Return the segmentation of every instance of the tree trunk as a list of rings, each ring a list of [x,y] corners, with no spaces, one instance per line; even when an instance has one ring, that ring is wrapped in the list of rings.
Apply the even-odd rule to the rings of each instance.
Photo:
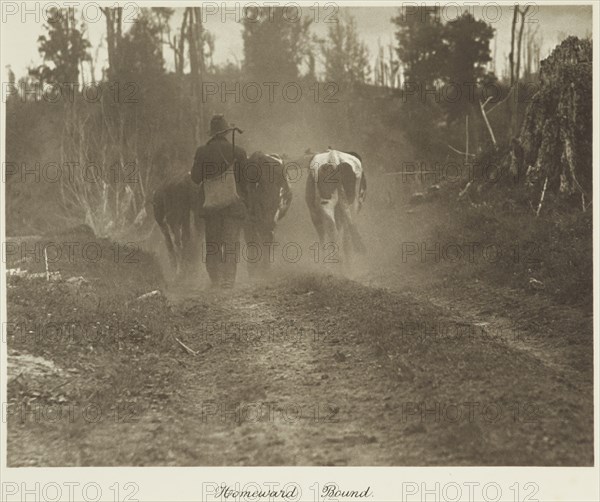
[[[122,36],[122,8],[118,7],[119,8],[107,8],[101,9],[106,18],[107,34],[107,46],[109,66],[108,71],[108,76],[109,80],[114,80],[118,76],[120,69],[120,44]]]
[[[107,36],[108,68],[108,79],[112,80],[113,78],[115,62],[115,44],[114,40],[115,38],[113,18],[113,13],[110,7],[102,10],[106,18]]]
[[[520,77],[521,56],[522,48],[522,39],[524,28],[525,17],[530,7],[528,4],[523,11],[519,11],[521,16],[521,21],[518,38],[517,51],[517,58],[515,75],[515,79],[518,85]]]
[[[523,148],[523,167],[526,171],[526,182],[540,186],[548,179],[547,190],[572,198],[579,204],[582,194],[584,199],[589,199],[593,191],[592,177],[593,155],[593,116],[592,112],[593,94],[593,66],[592,45],[589,40],[580,40],[575,37],[570,37],[561,43],[543,63],[540,67],[539,90],[532,98],[528,106],[519,135],[519,141]]]
[[[178,42],[178,52],[180,63],[181,74],[183,74],[184,62],[184,51],[185,47],[184,47],[186,35],[186,29],[188,13],[188,9],[184,10],[184,14],[180,30],[180,34]]]
[[[201,22],[201,12],[200,8],[195,7],[193,8],[185,8],[188,12],[188,31],[187,29],[189,51],[190,65],[191,95],[195,114],[194,121],[194,138],[197,144],[201,143],[203,136],[203,128],[204,124],[203,115],[203,109],[201,96],[202,74],[204,69],[203,34]]]
[[[513,11],[513,17],[511,31],[511,49],[509,55],[510,78],[510,82],[511,88],[513,84],[515,76],[514,75],[514,51],[515,33],[518,14],[518,7],[519,6],[515,5]]]
[[[519,101],[519,92],[520,70],[521,63],[522,39],[524,28],[525,16],[530,7],[527,5],[523,11],[519,11],[521,18],[517,46],[517,55],[514,79],[514,103],[511,124],[511,134],[514,135],[518,134],[518,123]]]
[[[117,75],[121,72],[122,66],[121,42],[122,40],[122,9],[123,8],[119,7],[115,9],[116,11],[116,28],[115,47],[116,65],[116,70]]]
[[[197,99],[197,114],[199,126],[198,138],[200,142],[204,135],[204,118],[202,96],[203,79],[206,68],[204,54],[204,30],[202,24],[201,7],[194,7],[193,9],[195,16],[195,36],[197,45],[198,67],[199,72],[196,77],[197,81],[196,93]]]

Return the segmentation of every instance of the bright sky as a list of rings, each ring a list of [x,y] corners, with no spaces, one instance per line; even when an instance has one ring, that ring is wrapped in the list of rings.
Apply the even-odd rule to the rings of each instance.
[[[37,37],[44,33],[43,7],[38,3],[27,4],[28,12],[23,11],[23,2],[2,2],[2,64],[11,66],[18,78],[27,73],[27,67],[42,64],[37,49]],[[302,6],[302,14],[313,18],[313,32],[320,36],[326,35],[329,20],[349,14],[355,17],[360,35],[369,48],[371,59],[375,60],[379,43],[385,46],[394,41],[395,26],[389,20],[398,13],[398,7],[351,7],[341,8],[336,12],[331,1],[330,7],[321,6],[318,11],[307,4]],[[554,46],[568,35],[587,36],[592,34],[592,7],[573,5],[533,6],[527,17],[527,26],[536,29],[542,42],[542,57],[547,56]],[[243,60],[243,47],[240,22],[235,21],[243,15],[242,7],[245,2],[230,5],[228,11],[223,10],[221,2],[204,2],[205,27],[216,36],[214,59],[216,64]],[[498,55],[496,72],[501,73],[509,50],[512,15],[512,6],[506,5],[497,10],[495,2],[476,2],[479,6],[470,6],[475,17],[484,19],[496,29],[496,43],[492,42],[492,51],[496,45]],[[89,38],[92,44],[92,55],[98,55],[97,72],[99,77],[100,68],[106,65],[105,21],[97,7],[97,3],[91,2],[87,8],[79,10],[79,17],[84,16],[87,22]],[[454,19],[459,13],[456,3],[450,3],[442,11],[443,19]],[[134,20],[138,8],[134,2],[128,2],[124,12],[124,19]],[[177,8],[170,25],[177,28],[181,21],[183,8]],[[172,51],[165,46],[165,57],[168,68],[173,69]],[[294,19],[297,13],[293,6],[287,10],[290,20]],[[6,72],[4,68],[2,79],[6,79]],[[280,1],[279,5],[291,5]]]

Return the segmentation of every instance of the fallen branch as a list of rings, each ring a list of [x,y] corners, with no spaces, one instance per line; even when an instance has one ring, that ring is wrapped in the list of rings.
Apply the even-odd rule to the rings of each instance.
[[[192,355],[196,356],[198,353],[199,352],[195,351],[186,345],[182,342],[176,337],[173,337],[176,342],[187,352]]]
[[[185,367],[187,368],[188,366],[184,361],[179,359],[175,357],[174,359],[180,364]]]
[[[447,144],[448,148],[449,148],[456,153],[460,155],[467,155],[471,157],[476,157],[476,155],[471,153],[465,152],[463,152],[453,147],[449,144]]]
[[[495,136],[485,111],[485,106],[489,101],[492,97],[488,97],[484,104],[480,100],[480,104],[481,112],[483,117],[492,141],[494,148],[497,148],[497,144]]]
[[[70,378],[64,382],[51,388],[49,392],[51,393],[52,392],[72,382],[76,378]]]
[[[504,99],[496,103],[487,113],[490,113],[500,105],[505,102],[509,98],[513,91],[514,87],[513,85]]]
[[[19,379],[23,375],[24,371],[25,370],[21,370],[21,371],[17,376],[13,378],[12,382],[14,382]]]
[[[469,153],[469,118],[468,114],[465,117],[465,165],[468,161]]]
[[[472,183],[472,181],[469,181],[462,191],[459,194],[459,199],[463,197],[466,193],[470,187]]]
[[[492,98],[492,96],[489,96],[483,104],[482,106],[485,107],[487,104]]]
[[[44,253],[45,265],[46,277],[48,283],[50,280],[49,268],[47,254],[47,247],[44,247]]]
[[[29,279],[34,279],[45,278],[52,281],[57,281],[61,280],[61,276],[60,271],[50,272],[48,274],[44,272],[34,273],[30,273],[26,270],[22,270],[20,267],[12,269],[7,269],[6,272],[7,276],[12,277],[19,277]]]
[[[541,210],[547,186],[548,178],[549,177],[546,177],[541,195],[540,200],[536,213],[536,217],[538,217]]]

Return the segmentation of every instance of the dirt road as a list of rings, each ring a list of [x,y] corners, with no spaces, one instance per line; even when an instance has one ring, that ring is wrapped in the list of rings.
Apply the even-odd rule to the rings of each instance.
[[[405,277],[403,291],[370,286],[330,275],[301,274],[268,283],[241,286],[231,294],[181,288],[169,292],[170,322],[177,325],[177,339],[198,353],[194,356],[172,341],[173,350],[138,369],[149,376],[165,365],[170,376],[154,384],[148,394],[131,386],[119,419],[45,422],[10,420],[9,461],[11,465],[486,465],[538,465],[541,459],[549,465],[590,465],[593,461],[592,442],[591,355],[588,364],[570,365],[568,348],[548,351],[535,333],[500,329],[502,320],[491,314],[466,322],[464,310],[457,316],[460,298],[445,304],[442,297],[426,299],[422,283],[419,296]],[[372,274],[361,281],[381,280]]]
[[[26,329],[8,333],[8,351],[15,364],[9,366],[8,461],[10,466],[123,465],[593,465],[593,333],[591,308],[559,305],[547,295],[511,290],[456,274],[457,264],[409,263],[402,259],[403,242],[422,242],[435,215],[432,206],[411,214],[368,206],[361,222],[370,247],[368,256],[348,270],[327,263],[323,252],[315,259],[312,229],[301,200],[295,202],[278,230],[279,246],[272,280],[248,283],[242,263],[239,283],[231,293],[206,289],[206,276],[165,287],[150,255],[137,263],[115,263],[112,254],[102,263],[63,264],[63,277],[84,275],[86,283],[9,280],[9,321]],[[77,328],[60,334],[40,330],[54,321]],[[135,298],[154,289],[163,293],[142,301]],[[294,248],[303,249],[302,259],[294,261]],[[281,250],[291,242],[286,260]]]

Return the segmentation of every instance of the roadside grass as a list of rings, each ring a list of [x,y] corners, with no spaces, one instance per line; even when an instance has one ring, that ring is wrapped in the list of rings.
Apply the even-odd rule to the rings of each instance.
[[[78,230],[28,242],[29,249],[51,243],[75,242],[102,250],[100,259],[86,259],[80,253],[69,259],[67,254],[50,264],[50,272],[60,271],[61,279],[48,281],[45,277],[9,276],[7,281],[8,321],[6,328],[9,355],[30,355],[52,361],[60,370],[59,374],[38,378],[29,374],[25,367],[17,377],[9,375],[8,392],[9,436],[14,440],[16,432],[35,434],[36,428],[54,432],[58,438],[83,437],[97,427],[96,416],[114,419],[137,419],[147,411],[165,407],[171,398],[164,390],[176,386],[179,349],[172,337],[177,335],[179,327],[171,308],[162,293],[143,299],[137,298],[142,294],[161,289],[164,284],[158,265],[151,254],[129,247],[120,259],[115,259],[115,249],[122,246],[105,239],[98,239],[84,230]],[[88,418],[76,413],[61,420],[31,420],[36,410],[44,406],[48,409],[87,409],[91,414]],[[6,268],[19,267],[33,273],[45,271],[45,263],[33,256],[10,256]],[[85,459],[70,458],[67,462],[77,464]]]
[[[545,296],[556,304],[576,306],[591,311],[593,298],[593,223],[591,209],[584,212],[579,208],[568,206],[548,194],[538,217],[526,201],[527,197],[523,190],[515,189],[511,191],[495,192],[489,189],[484,195],[461,201],[457,200],[456,193],[448,191],[439,198],[423,206],[423,211],[429,215],[422,231],[431,250],[436,244],[440,246],[437,261],[433,254],[423,257],[416,266],[445,277],[447,281],[459,287],[462,281],[482,281],[494,286],[507,287],[534,295]]]

